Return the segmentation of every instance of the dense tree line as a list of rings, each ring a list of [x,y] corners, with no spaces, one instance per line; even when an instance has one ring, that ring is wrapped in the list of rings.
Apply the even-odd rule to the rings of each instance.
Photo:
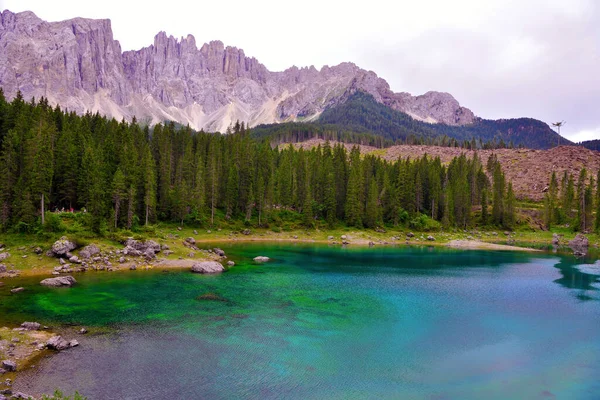
[[[544,218],[546,226],[549,228],[556,225],[564,225],[569,224],[574,230],[584,232],[600,232],[600,183],[600,171],[597,172],[596,178],[583,167],[579,174],[576,183],[573,176],[565,171],[560,179],[560,182],[555,172],[552,173],[551,178],[544,197]]]
[[[19,95],[9,104],[0,93],[0,225],[3,230],[31,230],[41,224],[42,210],[69,209],[86,210],[88,226],[96,231],[115,228],[130,228],[160,221],[176,221],[183,224],[212,226],[217,218],[233,221],[242,221],[253,226],[278,226],[289,217],[299,218],[305,227],[345,225],[372,228],[401,224],[416,229],[435,229],[443,226],[466,228],[478,224],[512,227],[515,223],[515,202],[511,184],[507,185],[498,161],[493,156],[485,163],[476,155],[471,159],[463,155],[444,165],[438,160],[427,157],[389,162],[372,155],[362,156],[356,147],[348,152],[344,146],[326,144],[309,150],[272,146],[269,142],[253,139],[244,124],[235,124],[228,135],[210,134],[167,123],[149,128],[88,113],[82,116],[50,107],[45,99],[27,102]]]

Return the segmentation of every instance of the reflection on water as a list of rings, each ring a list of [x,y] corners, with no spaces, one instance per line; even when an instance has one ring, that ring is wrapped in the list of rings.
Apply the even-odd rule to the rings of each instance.
[[[466,251],[424,248],[341,249],[324,246],[248,244],[222,247],[237,266],[221,276],[198,276],[185,271],[166,273],[160,271],[81,275],[79,285],[67,290],[52,290],[24,280],[29,289],[17,298],[0,289],[0,315],[16,323],[33,319],[49,324],[64,322],[91,327],[92,335],[82,338],[82,347],[50,358],[20,378],[16,386],[26,392],[41,393],[59,387],[68,392],[79,390],[92,399],[153,398],[275,398],[310,399],[337,398],[494,399],[547,398],[598,399],[600,368],[600,305],[595,276],[578,271],[575,258],[537,253]],[[257,255],[268,255],[274,261],[258,265],[251,261]],[[95,328],[111,326],[111,333],[93,334]]]

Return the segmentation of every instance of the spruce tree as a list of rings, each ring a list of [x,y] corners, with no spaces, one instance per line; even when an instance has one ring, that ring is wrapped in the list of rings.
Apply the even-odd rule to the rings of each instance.
[[[347,188],[345,212],[346,222],[349,226],[362,227],[362,214],[363,216],[362,198],[363,180],[359,148],[354,146],[351,151],[348,184]]]

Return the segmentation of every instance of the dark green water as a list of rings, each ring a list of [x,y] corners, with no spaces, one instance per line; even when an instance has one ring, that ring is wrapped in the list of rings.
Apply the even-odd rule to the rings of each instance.
[[[160,270],[128,273],[89,273],[76,276],[80,284],[70,289],[44,289],[36,281],[21,280],[29,289],[18,296],[9,294],[9,287],[0,288],[0,314],[5,323],[33,320],[56,326],[60,323],[112,328],[110,333],[80,336],[83,345],[41,362],[36,369],[22,375],[16,387],[30,393],[50,392],[58,387],[68,392],[78,390],[92,399],[234,398],[273,399],[400,399],[598,399],[600,395],[600,288],[594,266],[586,266],[587,274],[579,271],[573,258],[542,254],[466,251],[420,248],[339,249],[325,246],[252,244],[222,247],[238,265],[220,276],[199,276],[186,271],[165,273]],[[250,259],[258,254],[273,257],[270,263],[256,266]],[[214,293],[226,301],[196,300],[199,294]]]

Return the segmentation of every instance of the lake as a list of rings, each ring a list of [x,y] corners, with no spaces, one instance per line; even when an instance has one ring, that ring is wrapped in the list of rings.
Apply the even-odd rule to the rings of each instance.
[[[26,292],[11,296],[8,287],[0,288],[0,313],[3,324],[35,320],[55,328],[68,325],[89,327],[89,335],[73,335],[82,345],[43,360],[18,378],[16,388],[30,394],[50,393],[57,387],[70,395],[76,390],[92,399],[280,399],[554,399],[598,399],[600,388],[600,282],[596,266],[579,267],[576,258],[543,253],[467,251],[422,247],[382,248],[343,248],[324,245],[262,244],[221,245],[237,266],[218,276],[195,275],[187,271],[137,271],[76,274],[79,285],[69,289],[54,289],[38,286],[39,279],[21,278],[19,282],[30,287]],[[251,260],[258,255],[270,256],[272,261],[258,265]]]

